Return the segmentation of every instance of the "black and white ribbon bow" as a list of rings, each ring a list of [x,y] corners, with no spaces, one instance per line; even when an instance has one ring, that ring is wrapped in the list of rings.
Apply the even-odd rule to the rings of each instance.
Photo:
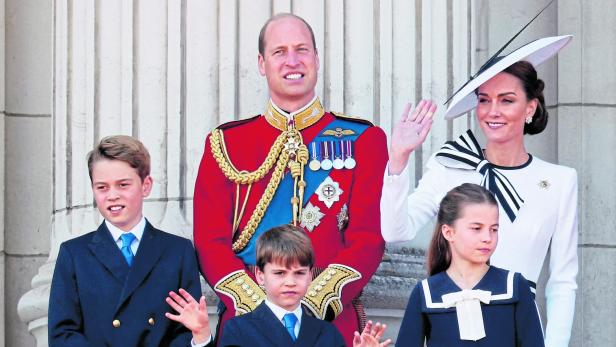
[[[524,201],[519,195],[509,180],[491,163],[484,157],[483,152],[471,130],[467,130],[467,132],[454,141],[447,141],[436,154],[436,158],[440,163],[446,167],[472,170],[479,172],[482,176],[482,180],[480,184],[494,194],[500,205],[507,214],[510,220],[514,221]]]

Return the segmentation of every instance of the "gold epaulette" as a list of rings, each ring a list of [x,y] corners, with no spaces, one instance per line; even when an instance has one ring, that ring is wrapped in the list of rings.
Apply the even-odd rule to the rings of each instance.
[[[306,296],[302,299],[302,303],[319,319],[325,319],[328,308],[331,308],[335,318],[342,312],[343,308],[341,300],[341,293],[344,286],[349,283],[358,280],[362,277],[360,273],[354,269],[348,266],[339,264],[331,264],[318,276],[315,278],[308,289]]]
[[[239,315],[253,311],[266,297],[265,292],[252,279],[244,270],[238,270],[238,271],[231,273],[220,280],[214,287],[215,290],[220,293],[229,296],[233,301],[234,307],[237,315]]]
[[[334,111],[331,112],[335,117],[354,122],[365,124],[370,126],[374,126],[375,125],[371,122],[367,120],[360,118],[346,115],[338,112],[332,112]]]

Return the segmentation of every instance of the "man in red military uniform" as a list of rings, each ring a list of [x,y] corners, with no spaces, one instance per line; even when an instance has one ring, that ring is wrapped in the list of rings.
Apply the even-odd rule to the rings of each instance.
[[[259,71],[267,78],[270,100],[263,115],[221,125],[208,136],[196,184],[194,198],[194,238],[202,273],[223,302],[221,325],[229,318],[255,309],[265,298],[264,291],[254,282],[255,242],[259,235],[273,226],[290,223],[303,227],[311,238],[315,252],[314,280],[302,302],[309,312],[319,318],[333,320],[350,347],[354,330],[361,331],[365,318],[359,296],[381,261],[384,245],[380,232],[380,215],[379,206],[382,184],[382,176],[387,160],[386,140],[382,130],[365,121],[348,118],[325,111],[315,93],[319,60],[311,27],[301,18],[288,14],[280,14],[271,18],[264,26],[259,37]]]

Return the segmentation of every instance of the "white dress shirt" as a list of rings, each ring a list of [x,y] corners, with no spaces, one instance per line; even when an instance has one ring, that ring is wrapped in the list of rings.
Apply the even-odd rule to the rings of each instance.
[[[283,319],[284,315],[288,313],[292,313],[297,317],[297,321],[294,328],[294,332],[296,337],[298,337],[300,329],[302,317],[302,307],[298,303],[298,307],[292,311],[288,311],[281,307],[280,307],[266,299],[264,302],[272,311],[282,325],[285,326]]]
[[[131,230],[127,231],[123,231],[115,226],[107,220],[104,221],[106,225],[118,247],[120,249],[122,248],[122,244],[121,235],[128,232],[132,233],[135,237],[131,245],[132,254],[136,256],[139,245],[143,235],[146,224],[146,219],[142,216],[140,222],[134,226]]]

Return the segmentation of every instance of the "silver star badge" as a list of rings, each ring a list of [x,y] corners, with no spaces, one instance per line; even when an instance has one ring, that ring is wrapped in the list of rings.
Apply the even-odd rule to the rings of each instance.
[[[339,187],[339,183],[334,181],[329,176],[317,187],[316,192],[320,201],[324,202],[327,207],[330,209],[334,202],[339,201],[340,196],[344,191]]]
[[[339,213],[337,216],[338,227],[339,231],[343,231],[345,229],[349,219],[348,214],[348,208],[347,204],[344,204]]]
[[[303,208],[301,217],[301,221],[300,226],[306,229],[311,232],[320,224],[320,220],[325,216],[318,207],[313,205],[309,201],[308,204]]]
[[[289,153],[289,154],[294,153],[298,150],[299,146],[299,144],[293,137],[289,137],[287,140],[287,144],[286,142],[284,146],[285,151]]]

